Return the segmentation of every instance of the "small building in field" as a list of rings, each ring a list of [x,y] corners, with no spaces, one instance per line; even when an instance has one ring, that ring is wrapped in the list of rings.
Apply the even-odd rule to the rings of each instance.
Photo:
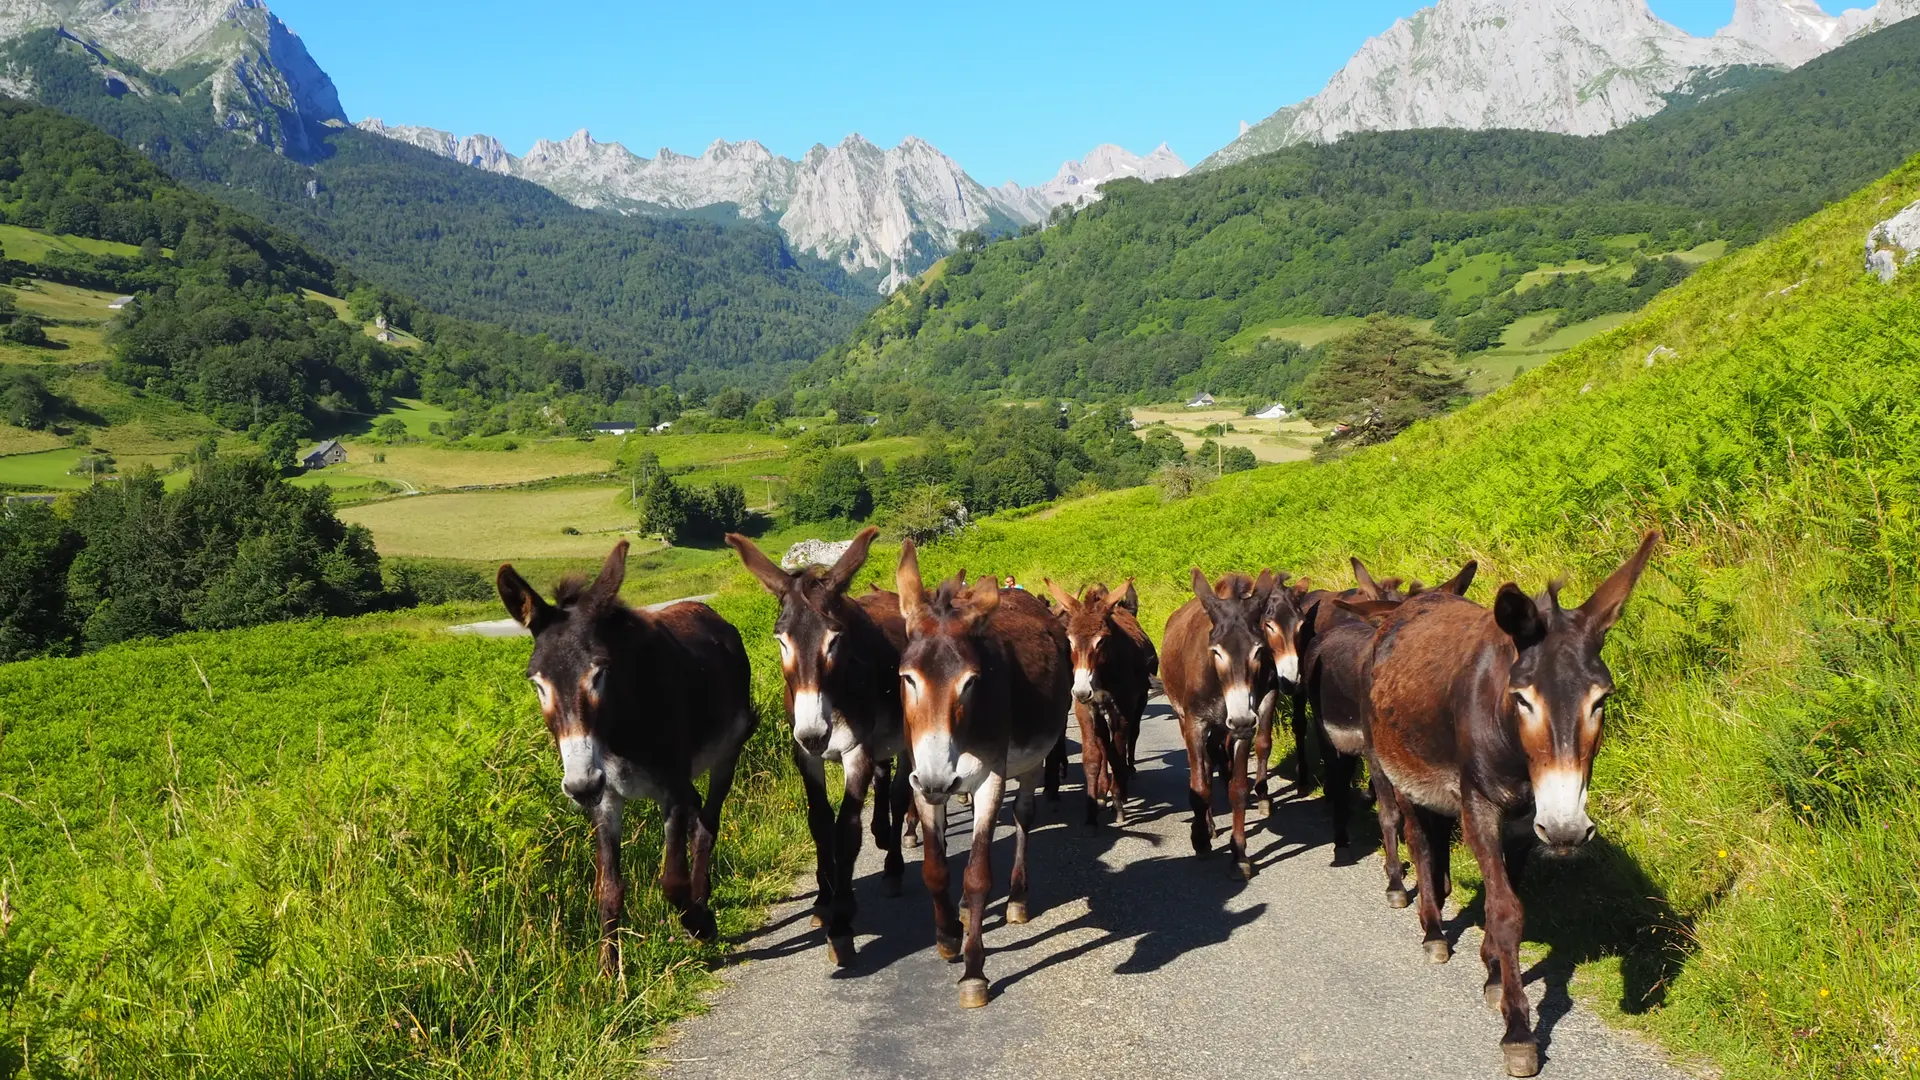
[[[119,296],[110,302],[108,306],[110,310],[119,311],[124,309],[133,303],[136,298],[132,296]]]
[[[622,436],[630,435],[637,430],[638,424],[632,421],[615,421],[611,422],[600,422],[592,425],[593,432],[597,435]]]
[[[1213,407],[1216,403],[1214,396],[1206,392],[1201,392],[1193,399],[1187,403],[1186,407],[1190,409]]]
[[[397,340],[391,331],[384,329],[380,329],[374,336],[377,341],[384,343],[391,343]]]
[[[303,453],[300,458],[300,464],[306,469],[315,470],[344,462],[347,456],[344,446],[337,441],[329,439]]]
[[[1261,420],[1284,420],[1290,415],[1284,404],[1276,403],[1265,410],[1255,414],[1254,419]]]
[[[673,426],[673,421],[665,421],[651,428],[650,431],[655,434],[662,434],[667,433]]]

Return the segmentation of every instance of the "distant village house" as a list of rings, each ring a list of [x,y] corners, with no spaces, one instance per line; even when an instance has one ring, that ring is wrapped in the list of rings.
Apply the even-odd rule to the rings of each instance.
[[[593,430],[596,435],[623,436],[630,435],[636,430],[638,425],[631,421],[616,421],[612,422],[602,422],[593,424]]]
[[[346,460],[346,450],[338,441],[329,439],[305,452],[300,459],[300,464],[305,468],[311,470],[321,469],[330,465],[340,464]]]
[[[118,311],[122,310],[134,302],[135,298],[132,296],[120,296],[111,301],[108,306],[110,310]]]
[[[1254,419],[1263,420],[1285,420],[1289,414],[1284,404],[1276,403],[1265,410],[1255,414]]]
[[[1214,396],[1207,392],[1202,392],[1186,404],[1188,409],[1213,407],[1216,403]]]

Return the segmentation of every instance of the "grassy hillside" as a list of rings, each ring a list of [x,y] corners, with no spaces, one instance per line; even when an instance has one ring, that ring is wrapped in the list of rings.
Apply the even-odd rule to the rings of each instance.
[[[1139,575],[1145,622],[1156,628],[1187,594],[1186,571],[1278,567],[1341,583],[1350,552],[1378,567],[1438,581],[1470,556],[1483,562],[1476,600],[1511,578],[1534,588],[1567,572],[1576,601],[1655,523],[1670,535],[1608,648],[1620,692],[1596,773],[1594,804],[1606,845],[1579,864],[1529,877],[1529,936],[1536,961],[1675,1048],[1741,1077],[1909,1077],[1920,1062],[1920,745],[1915,688],[1920,681],[1920,297],[1920,273],[1884,287],[1860,271],[1860,236],[1920,194],[1920,161],[1774,239],[1710,265],[1644,314],[1459,413],[1333,464],[1282,466],[1224,479],[1199,498],[1168,505],[1148,490],[1103,495],[1022,521],[992,521],[922,557],[932,572],[956,569],[1080,582]],[[1474,881],[1470,858],[1455,870]]]
[[[1711,241],[1751,242],[1878,178],[1920,149],[1920,26],[1910,21],[1866,37],[1777,79],[1591,139],[1529,132],[1418,131],[1356,134],[1329,146],[1300,146],[1241,164],[1149,185],[1129,180],[1107,185],[1105,199],[1045,231],[956,253],[919,288],[872,312],[852,340],[816,365],[815,379],[898,378],[961,392],[995,388],[1026,396],[1131,395],[1163,401],[1169,388],[1291,399],[1303,373],[1298,353],[1265,334],[1313,319],[1383,312],[1429,320],[1470,353],[1488,347],[1515,318],[1548,311],[1568,325],[1638,308],[1664,285],[1680,255]],[[1554,268],[1557,284],[1526,277]]]
[[[633,1076],[660,1024],[690,1007],[716,952],[691,945],[650,881],[660,856],[658,812],[636,804],[629,816],[628,870],[633,882],[622,980],[596,977],[588,826],[559,790],[559,765],[523,677],[528,643],[461,639],[380,620],[292,625],[113,648],[80,660],[19,663],[0,670],[0,1076]],[[754,740],[716,849],[716,901],[723,933],[744,931],[755,907],[785,894],[805,838],[801,794],[787,777],[775,662],[766,635],[750,641],[762,714],[776,718]],[[771,620],[770,602],[745,592],[722,611],[747,626]]]

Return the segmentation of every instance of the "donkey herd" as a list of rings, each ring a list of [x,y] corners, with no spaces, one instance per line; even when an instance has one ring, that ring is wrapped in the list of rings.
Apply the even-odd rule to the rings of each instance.
[[[868,528],[833,566],[784,571],[744,536],[727,536],[746,567],[780,602],[775,625],[795,758],[804,782],[817,863],[816,925],[824,925],[832,963],[856,963],[854,876],[867,794],[876,792],[870,830],[884,853],[883,890],[901,894],[904,845],[919,845],[940,956],[964,962],[958,1001],[965,1008],[989,1003],[983,936],[997,811],[1012,780],[1015,840],[1005,919],[1028,920],[1028,841],[1041,785],[1053,791],[1064,768],[1067,713],[1078,722],[1089,826],[1126,819],[1139,727],[1157,673],[1186,742],[1193,851],[1208,856],[1216,838],[1214,777],[1226,779],[1232,874],[1251,877],[1245,825],[1250,804],[1271,808],[1268,771],[1277,708],[1285,699],[1297,741],[1314,732],[1337,846],[1345,848],[1358,764],[1365,760],[1385,851],[1388,904],[1405,908],[1415,894],[1427,957],[1439,964],[1451,958],[1441,919],[1456,821],[1485,878],[1484,998],[1503,1017],[1506,1072],[1534,1076],[1540,1062],[1517,957],[1523,916],[1507,864],[1528,849],[1569,855],[1595,836],[1585,801],[1612,682],[1600,650],[1661,536],[1656,530],[1579,608],[1562,608],[1556,582],[1537,597],[1505,583],[1489,609],[1465,599],[1475,564],[1435,589],[1376,579],[1354,558],[1355,587],[1333,592],[1275,574],[1192,576],[1193,597],[1170,616],[1158,651],[1139,625],[1136,591],[1095,585],[1078,597],[1047,580],[1053,602],[962,573],[928,590],[910,541],[897,567],[896,590],[847,595],[877,533]],[[564,581],[551,604],[508,565],[497,581],[506,608],[535,638],[528,674],[562,759],[564,789],[593,822],[602,967],[614,970],[625,890],[619,861],[623,803],[644,795],[666,815],[661,888],[688,932],[707,941],[717,932],[709,902],[712,849],[738,759],[755,726],[747,655],[738,631],[705,605],[687,601],[650,613],[619,601],[628,546],[619,544],[593,582]],[[952,899],[945,839],[948,805],[970,799],[975,809],[959,909]],[[836,812],[827,788],[826,761],[840,763],[845,791]],[[1407,889],[1398,848],[1404,837],[1420,887]]]

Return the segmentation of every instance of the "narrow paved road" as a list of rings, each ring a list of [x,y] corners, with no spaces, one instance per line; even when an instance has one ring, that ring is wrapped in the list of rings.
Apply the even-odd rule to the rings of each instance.
[[[811,875],[762,930],[745,942],[710,1013],[686,1024],[659,1053],[671,1080],[824,1080],[828,1078],[1195,1080],[1502,1078],[1498,1020],[1482,1003],[1477,930],[1449,911],[1450,925],[1462,934],[1452,964],[1426,963],[1414,912],[1387,908],[1378,848],[1351,864],[1333,866],[1330,827],[1318,799],[1282,801],[1249,837],[1258,872],[1249,884],[1231,880],[1223,854],[1201,862],[1191,854],[1185,805],[1186,756],[1165,703],[1156,700],[1143,731],[1133,817],[1125,831],[1085,835],[1078,787],[1043,809],[1031,850],[1033,921],[1021,927],[1004,924],[1004,888],[1011,855],[1010,811],[1002,810],[986,936],[993,1001],[983,1010],[956,1007],[957,966],[941,962],[933,948],[930,905],[910,856],[905,897],[884,899],[871,844],[858,884],[860,966],[836,972],[826,960],[822,931],[809,929]],[[1603,1025],[1536,969],[1528,982],[1544,1032],[1543,1076],[1554,1080],[1681,1080],[1656,1051]],[[948,847],[962,854],[971,824],[966,809],[954,809]]]

